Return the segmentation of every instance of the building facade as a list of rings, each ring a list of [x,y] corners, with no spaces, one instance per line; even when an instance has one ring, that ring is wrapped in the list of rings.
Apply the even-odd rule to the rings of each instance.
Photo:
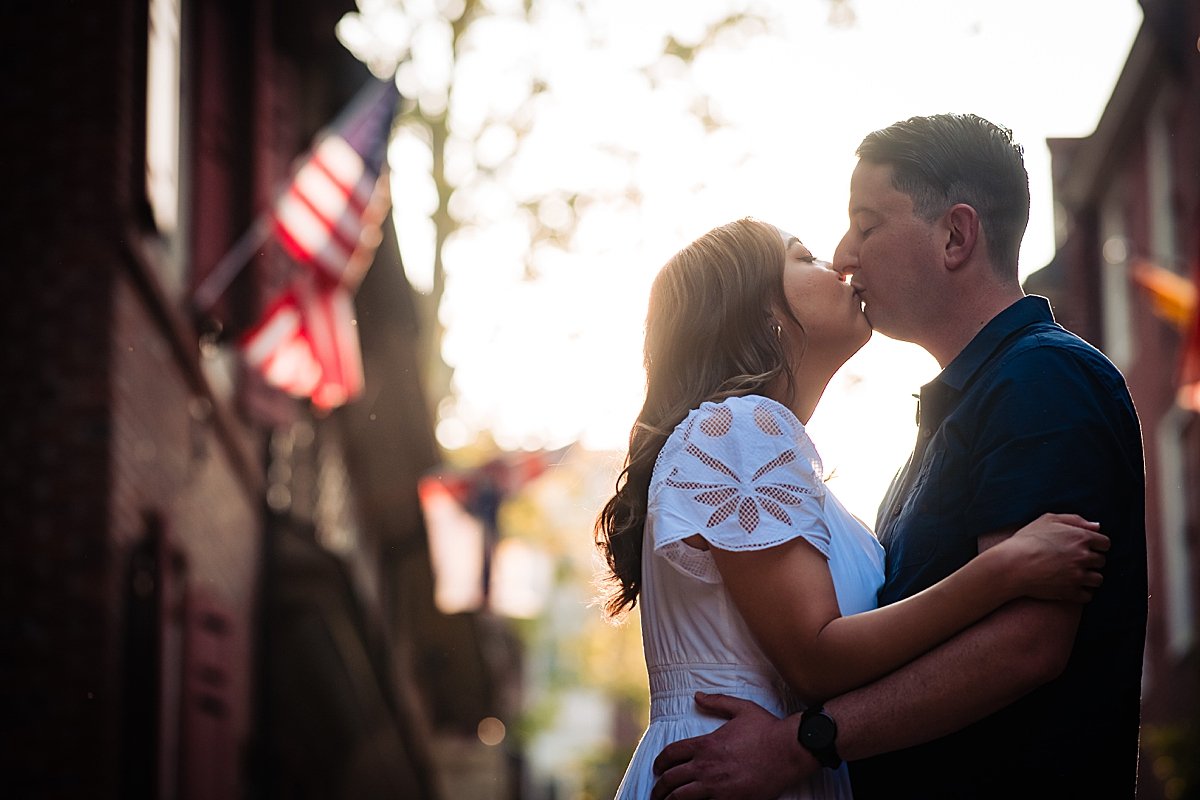
[[[1151,596],[1143,684],[1143,725],[1139,796],[1151,798],[1200,797],[1200,414],[1195,399],[1194,365],[1198,355],[1196,290],[1200,258],[1200,6],[1186,0],[1141,0],[1144,20],[1113,93],[1094,133],[1087,138],[1050,140],[1059,246],[1053,263],[1027,280],[1026,290],[1051,297],[1059,322],[1100,347],[1125,374],[1143,425],[1147,475],[1147,531]]]
[[[351,0],[113,0],[103,3],[43,3],[7,13],[5,115],[11,139],[4,227],[11,245],[0,309],[1,414],[0,571],[4,624],[2,756],[6,795],[35,798],[446,797],[447,768],[435,742],[470,732],[481,717],[504,713],[507,681],[488,652],[487,621],[440,616],[433,606],[429,559],[416,482],[439,459],[418,364],[421,327],[393,238],[385,241],[356,298],[367,385],[363,398],[325,415],[272,389],[241,365],[236,345],[295,267],[274,242],[259,248],[212,308],[195,309],[192,293],[287,181],[295,159],[370,76],[333,35]]]

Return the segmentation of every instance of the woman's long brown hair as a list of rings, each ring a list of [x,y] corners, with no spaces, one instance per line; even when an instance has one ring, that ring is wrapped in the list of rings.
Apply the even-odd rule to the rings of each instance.
[[[659,452],[675,427],[703,402],[765,392],[773,385],[791,388],[791,368],[779,337],[780,313],[799,325],[788,308],[783,292],[784,243],[776,227],[747,217],[712,230],[673,256],[658,274],[651,289],[645,339],[646,399],[630,434],[629,449],[613,495],[599,514],[594,531],[596,545],[604,555],[609,572],[604,607],[613,618],[635,607],[641,588],[641,564],[648,489]]]

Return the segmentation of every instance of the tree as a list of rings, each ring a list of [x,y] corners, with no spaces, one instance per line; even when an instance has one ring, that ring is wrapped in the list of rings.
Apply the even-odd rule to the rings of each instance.
[[[384,75],[398,66],[397,79],[406,98],[391,160],[400,182],[394,191],[407,272],[422,294],[427,390],[435,399],[453,398],[453,343],[448,341],[447,320],[454,316],[455,291],[480,291],[499,272],[510,281],[535,282],[565,265],[585,219],[612,220],[635,211],[643,198],[641,184],[653,154],[627,135],[628,128],[594,120],[590,131],[576,126],[582,82],[576,67],[601,72],[627,101],[587,112],[629,123],[628,114],[655,113],[646,126],[678,128],[683,139],[718,136],[728,125],[703,84],[691,74],[707,50],[743,44],[768,29],[768,17],[746,5],[709,13],[679,4],[661,29],[650,19],[641,27],[609,12],[612,4],[573,0],[360,0],[360,11],[343,19],[338,32],[353,52]],[[486,418],[464,426],[461,444],[488,427]],[[452,399],[441,416],[454,417]],[[484,259],[489,263],[482,269],[470,262]],[[410,168],[419,163],[424,180]]]

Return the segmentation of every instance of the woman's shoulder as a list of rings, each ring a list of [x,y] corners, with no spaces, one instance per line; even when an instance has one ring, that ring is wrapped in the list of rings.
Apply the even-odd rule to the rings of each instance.
[[[789,408],[772,399],[758,394],[749,394],[725,398],[719,401],[706,401],[691,411],[676,427],[672,434],[672,438],[680,437],[686,439],[700,433],[714,438],[731,434],[746,435],[789,436],[807,437],[804,427]]]
[[[699,461],[706,466],[722,472],[735,465],[751,468],[752,472],[779,457],[800,462],[818,476],[822,473],[820,458],[803,425],[787,407],[765,396],[751,394],[704,402],[690,412],[674,429],[661,450],[655,472],[665,475],[662,469],[665,465]]]
[[[796,416],[780,404],[763,396],[750,395],[703,403],[677,427],[660,454],[648,494],[648,512],[655,520],[652,533],[655,550],[664,550],[698,532],[712,546],[728,551],[768,548],[804,535],[825,555],[829,552],[828,528],[822,517],[826,492],[819,458]]]

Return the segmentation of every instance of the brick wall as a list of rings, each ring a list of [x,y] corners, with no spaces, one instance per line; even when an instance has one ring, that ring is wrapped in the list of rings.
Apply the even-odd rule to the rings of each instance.
[[[112,611],[106,583],[111,567],[105,528],[108,427],[107,333],[112,313],[110,288],[117,261],[111,232],[116,214],[114,184],[123,164],[120,76],[127,10],[104,14],[99,7],[78,8],[70,25],[61,25],[53,7],[23,8],[19,39],[4,49],[16,68],[5,92],[7,133],[21,150],[5,162],[10,186],[23,187],[9,195],[4,214],[12,248],[6,256],[6,289],[0,296],[0,367],[5,377],[0,397],[2,472],[0,491],[0,585],[3,592],[5,657],[0,658],[5,733],[2,759],[6,788],[16,796],[76,797],[93,784],[110,794],[115,778],[115,737],[100,735],[116,720],[116,682],[102,668],[113,659]]]
[[[202,392],[196,344],[179,307],[155,291],[155,263],[137,258],[137,232],[147,230],[142,187],[146,3],[123,0],[63,10],[50,3],[21,9],[23,46],[8,50],[21,76],[6,89],[6,129],[19,145],[20,156],[8,162],[20,206],[6,209],[7,230],[12,232],[6,291],[0,294],[0,367],[6,377],[0,397],[0,507],[5,656],[0,661],[5,700],[3,766],[6,790],[22,797],[133,797],[157,794],[166,776],[206,767],[209,775],[240,777],[239,753],[192,747],[207,763],[163,751],[155,741],[204,736],[206,718],[189,710],[189,701],[234,732],[234,751],[249,733],[251,642],[261,523],[252,473],[253,436]],[[138,571],[134,558],[157,553],[178,556]],[[162,594],[155,579],[177,577],[178,594]],[[134,759],[129,743],[155,758],[160,767]],[[139,616],[138,591],[146,598],[156,618]],[[174,693],[181,701],[161,704],[159,695]]]

